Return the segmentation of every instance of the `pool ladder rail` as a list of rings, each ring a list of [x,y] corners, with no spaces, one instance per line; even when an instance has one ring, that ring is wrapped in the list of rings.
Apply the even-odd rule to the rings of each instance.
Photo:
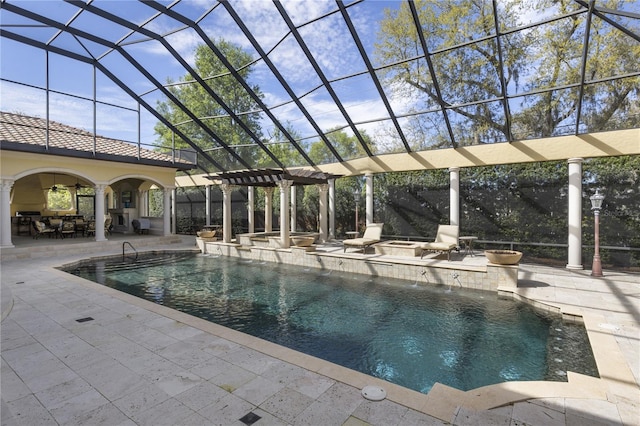
[[[138,252],[135,248],[130,242],[126,241],[122,243],[122,259],[124,263],[125,257],[125,246],[127,245],[131,247],[131,248],[135,253],[135,257],[134,261],[138,259]]]

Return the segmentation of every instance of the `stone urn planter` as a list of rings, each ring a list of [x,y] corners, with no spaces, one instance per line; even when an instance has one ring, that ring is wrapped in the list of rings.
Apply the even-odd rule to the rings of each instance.
[[[518,264],[523,254],[522,252],[510,250],[485,250],[484,252],[486,257],[490,263],[502,265],[513,265]]]
[[[215,229],[214,231],[202,230],[204,231],[199,231],[197,232],[197,236],[201,238],[214,238],[216,234],[216,233]]]
[[[291,242],[292,244],[299,247],[308,247],[312,245],[315,239],[314,237],[304,236],[292,236],[291,238],[290,236]]]

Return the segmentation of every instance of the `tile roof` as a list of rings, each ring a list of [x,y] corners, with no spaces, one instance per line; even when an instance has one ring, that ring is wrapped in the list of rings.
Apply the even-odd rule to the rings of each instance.
[[[161,152],[140,148],[138,157],[138,146],[128,142],[96,135],[95,140],[95,156],[94,152],[94,135],[90,132],[53,121],[49,121],[49,149],[46,148],[47,121],[45,119],[12,113],[0,112],[0,149],[15,150],[100,159],[109,161],[132,162],[185,169],[194,167],[194,163],[184,159],[176,159],[174,163],[171,156]]]

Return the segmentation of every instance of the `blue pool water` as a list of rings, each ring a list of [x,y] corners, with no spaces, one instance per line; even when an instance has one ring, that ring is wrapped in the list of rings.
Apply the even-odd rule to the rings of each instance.
[[[510,380],[566,380],[566,370],[598,376],[584,326],[563,323],[560,317],[537,311],[525,304],[501,298],[493,293],[438,286],[420,286],[411,282],[281,265],[183,253],[170,255],[154,254],[133,264],[121,258],[69,265],[66,271],[131,294],[403,386],[425,393],[437,382],[464,390]]]

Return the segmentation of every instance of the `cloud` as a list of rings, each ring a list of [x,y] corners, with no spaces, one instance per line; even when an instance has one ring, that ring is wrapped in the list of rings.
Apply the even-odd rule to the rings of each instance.
[[[335,79],[364,70],[365,66],[340,13],[314,21],[317,18],[337,9],[335,2],[326,0],[314,1],[290,1],[282,3],[292,21],[297,25],[313,57],[329,79]],[[230,3],[265,51],[269,51],[284,38],[277,48],[270,53],[270,58],[298,96],[321,84],[319,78],[279,13],[272,1],[242,0]],[[336,84],[338,96],[354,123],[388,116],[376,90],[369,86],[360,86],[362,78],[355,78]],[[187,73],[158,41],[149,40],[126,46],[127,50],[161,82],[170,77],[175,80]],[[195,49],[203,41],[193,29],[184,29],[171,33],[184,25],[166,16],[158,18],[147,24],[147,28],[159,34],[167,34],[167,42],[193,66]],[[257,56],[256,52],[222,4],[201,21],[200,25],[208,35],[235,43]],[[345,125],[346,121],[333,100],[321,89],[306,96],[302,101],[323,130]],[[22,87],[5,90],[3,85],[2,110],[18,110],[35,115],[45,116],[43,95],[26,92]],[[85,103],[61,98],[51,105],[58,115],[54,119],[83,128],[92,127],[92,109]],[[366,46],[370,46],[378,24],[379,7],[374,3],[359,3],[347,9]],[[132,120],[128,112],[100,113],[98,132],[109,136],[121,131],[124,139],[137,139],[137,113]],[[255,67],[249,84],[258,84],[265,96],[265,103],[271,107],[288,99],[280,84],[263,62]],[[125,62],[112,55],[103,60],[106,66],[134,90],[140,93],[150,87],[149,83]],[[289,122],[306,135],[316,133],[293,103],[273,111],[281,123]],[[136,104],[117,87],[106,87],[99,90],[100,100],[115,104],[131,106]],[[193,0],[180,5],[181,11],[194,20],[212,7],[209,0]],[[145,113],[149,118],[143,120],[143,140],[152,137],[155,120],[150,114]],[[408,104],[406,99],[390,97],[393,107],[405,110]],[[144,99],[154,106],[159,94],[155,92]],[[379,124],[373,123],[360,126],[368,130]]]

